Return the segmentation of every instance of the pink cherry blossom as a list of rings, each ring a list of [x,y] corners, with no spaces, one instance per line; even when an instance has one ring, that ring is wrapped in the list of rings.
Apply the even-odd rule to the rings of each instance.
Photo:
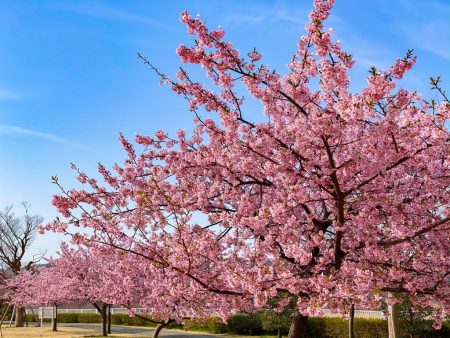
[[[183,69],[174,81],[162,74],[141,56],[173,91],[188,100],[188,109],[195,115],[193,133],[190,137],[182,130],[175,139],[161,130],[153,137],[139,135],[137,148],[120,136],[128,157],[122,166],[116,165],[111,172],[99,167],[106,186],[82,175],[86,190],[66,190],[58,183],[63,192],[52,201],[64,218],[48,225],[43,229],[73,233],[77,242],[91,248],[109,248],[116,252],[118,261],[122,255],[144,270],[148,269],[160,278],[152,286],[163,295],[167,287],[173,295],[187,295],[189,306],[198,294],[208,304],[220,296],[224,299],[210,307],[226,316],[236,308],[248,306],[235,299],[252,300],[255,307],[262,307],[279,291],[298,298],[298,311],[304,315],[319,314],[321,306],[346,313],[352,303],[359,307],[378,307],[388,293],[408,294],[415,307],[434,307],[437,323],[449,309],[450,289],[449,234],[450,138],[447,122],[450,116],[450,104],[446,96],[437,104],[422,100],[419,94],[401,88],[397,82],[416,61],[410,51],[387,70],[372,70],[361,93],[350,93],[348,73],[355,61],[333,39],[331,30],[324,28],[334,1],[316,0],[305,35],[298,40],[297,49],[284,75],[260,64],[261,56],[256,50],[245,57],[226,39],[223,30],[210,31],[200,19],[184,12],[180,19],[195,38],[193,46],[180,45],[177,50],[181,62],[201,65],[219,90],[208,89],[203,83],[193,81]],[[245,97],[259,101],[265,115],[259,117],[246,108]],[[109,293],[111,303],[121,299],[123,290],[118,288]],[[120,273],[129,285],[133,279],[131,271],[124,269]],[[181,317],[187,308],[173,302],[175,310]],[[70,225],[85,227],[91,231],[79,231]],[[153,279],[145,275],[136,285]],[[134,149],[146,146],[138,155]]]

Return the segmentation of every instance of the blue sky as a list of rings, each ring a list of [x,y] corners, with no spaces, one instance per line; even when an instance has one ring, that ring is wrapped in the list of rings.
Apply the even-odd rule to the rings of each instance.
[[[256,47],[263,53],[265,63],[281,72],[295,50],[296,41],[302,33],[313,0],[281,1],[88,1],[6,1],[0,3],[0,135],[0,208],[13,203],[18,210],[21,200],[30,202],[33,210],[50,221],[57,215],[50,203],[51,196],[58,191],[50,182],[51,175],[58,175],[65,187],[75,185],[69,163],[74,162],[89,173],[95,173],[97,162],[109,165],[124,158],[117,138],[119,131],[131,139],[135,133],[150,134],[159,129],[175,132],[178,128],[189,129],[192,118],[183,100],[172,93],[168,87],[160,86],[158,80],[136,57],[137,52],[144,54],[165,73],[174,74],[180,64],[174,50],[182,42],[190,42],[184,26],[178,22],[179,14],[186,9],[193,14],[200,14],[210,27],[223,26],[229,39],[244,53]],[[425,97],[435,97],[429,90],[429,76],[441,75],[445,89],[450,87],[450,0],[383,0],[371,1],[337,0],[328,24],[345,49],[354,55],[357,63],[352,73],[353,91],[361,87],[370,65],[386,68],[409,48],[414,48],[419,61],[403,82],[404,87],[424,92]],[[61,236],[50,234],[37,238],[31,253],[46,249],[52,254],[57,249]]]

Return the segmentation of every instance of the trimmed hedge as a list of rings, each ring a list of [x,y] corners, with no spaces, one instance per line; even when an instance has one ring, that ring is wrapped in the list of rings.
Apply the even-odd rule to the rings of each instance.
[[[58,313],[58,316],[57,321],[61,323],[78,323],[79,321],[79,313]]]
[[[80,323],[101,323],[101,315],[98,313],[79,313],[77,318],[77,322]]]
[[[220,317],[215,316],[207,318],[196,318],[185,321],[185,325],[189,330],[198,331],[205,331],[217,334],[224,333],[228,331],[228,325],[224,323]]]
[[[58,313],[58,323],[101,323],[101,317],[99,313],[67,313]],[[143,326],[154,326],[154,324],[137,317],[131,317],[126,314],[111,314],[111,321],[113,325]],[[28,322],[38,322],[39,320],[37,314],[27,314],[26,318]],[[52,319],[44,319],[44,322],[50,322]]]
[[[263,316],[268,315],[262,312],[253,314],[239,313],[234,315],[229,318],[226,324],[218,317],[213,317],[202,319],[195,319],[189,320],[184,323],[187,328],[194,331],[205,331],[213,333],[223,333],[227,332],[245,335],[256,335],[273,333],[277,330],[270,328],[267,324],[268,319]],[[348,336],[348,321],[341,318],[309,318],[307,322],[306,338],[339,338]],[[401,320],[401,326],[402,336],[417,338],[446,338],[450,337],[450,322],[445,320],[441,330],[434,330],[432,327],[432,321],[426,320],[418,320],[411,324]],[[388,333],[387,320],[355,318],[355,335],[359,338],[388,338]],[[58,313],[58,322],[63,323],[101,323],[101,316],[97,313]],[[112,324],[117,325],[140,326],[154,326],[154,324],[137,317],[131,317],[126,314],[112,314]],[[28,322],[38,321],[37,314],[27,314],[26,318]],[[181,324],[175,323],[171,323],[166,328],[184,328]],[[283,322],[281,326],[282,333],[286,334],[288,327],[288,323]],[[51,319],[45,319],[46,323]]]
[[[26,317],[25,318],[27,322],[37,322],[39,321],[38,318],[37,314],[26,314]]]
[[[155,326],[154,324],[141,318],[134,316],[136,317],[131,317],[127,314],[112,314],[112,322],[114,322],[114,320],[118,320],[122,321],[122,325],[133,326]]]
[[[307,324],[306,337],[311,338],[325,338],[344,337],[348,336],[348,321],[340,318],[308,318]],[[383,338],[388,337],[388,333],[387,320],[383,320],[355,318],[355,336],[359,338]]]
[[[145,321],[140,318],[136,317],[130,317],[129,315],[125,314],[112,314],[111,316],[111,320],[112,324],[122,325],[133,326],[145,326],[148,322]]]

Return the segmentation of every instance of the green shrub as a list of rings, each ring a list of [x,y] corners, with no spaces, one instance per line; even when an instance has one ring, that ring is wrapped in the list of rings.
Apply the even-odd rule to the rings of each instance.
[[[40,320],[39,317],[37,313],[28,313],[30,314],[26,314],[25,318],[26,322],[30,323],[31,322],[39,322],[40,324]],[[47,318],[43,319],[44,324],[45,323],[47,323],[51,322],[51,320],[50,318]]]
[[[132,326],[144,326],[149,324],[149,322],[144,320],[144,319],[134,316],[135,317],[131,317],[126,314],[122,317],[123,325]]]
[[[197,331],[205,331],[218,334],[227,332],[227,324],[224,323],[221,318],[216,316],[214,316],[207,318],[195,318],[188,320],[184,322],[184,326],[190,330]]]
[[[254,335],[262,333],[262,324],[259,315],[255,313],[251,314],[243,313],[239,313],[230,317],[227,322],[228,326],[228,330],[233,333],[240,334]]]
[[[164,328],[171,329],[183,329],[183,325],[181,323],[173,322],[169,324]]]
[[[79,313],[58,313],[57,320],[60,323],[78,323],[79,317]]]
[[[29,322],[37,322],[39,321],[38,316],[39,315],[32,313],[28,313],[30,314],[26,314],[26,321]]]
[[[229,331],[233,333],[246,335],[269,334],[274,334],[280,326],[283,334],[287,333],[290,323],[288,316],[281,316],[277,318],[275,313],[269,311],[251,314],[239,313],[231,316],[226,324],[218,317],[212,317],[200,319],[192,319],[185,322],[188,329],[206,331],[213,333],[223,333]],[[306,338],[339,338],[348,336],[348,321],[341,318],[309,318],[307,322]],[[425,338],[450,338],[450,322],[447,318],[441,330],[433,329],[431,320],[421,320],[409,321],[400,321],[402,337]],[[388,337],[387,320],[355,318],[355,335],[359,338],[383,338]],[[101,316],[97,313],[58,313],[58,323],[101,323]],[[126,314],[112,314],[112,325],[154,326],[154,324],[137,317],[131,317]],[[33,322],[39,321],[37,313],[26,315],[27,322]],[[183,329],[182,325],[176,322],[169,324],[166,328]],[[50,322],[50,318],[43,321]]]
[[[407,323],[401,322],[400,325],[402,336],[416,338],[446,338],[450,337],[450,322],[444,322],[442,328],[439,330],[434,329],[432,326],[433,324],[433,320],[416,320],[411,323]]]
[[[277,334],[280,331],[281,334],[287,334],[289,330],[292,320],[290,316],[286,315],[281,315],[271,310],[267,310],[259,313],[260,318],[262,323],[262,329],[267,333]]]
[[[355,318],[355,336],[363,338],[381,338],[388,337],[388,331],[387,320],[379,319],[375,319]],[[344,320],[347,327],[348,328],[348,320]],[[348,329],[347,330],[348,335]]]
[[[101,317],[99,313],[78,313],[78,323],[101,323]]]
[[[101,315],[98,313],[74,313],[58,312],[58,322],[63,323],[101,323]],[[131,317],[127,314],[123,313],[116,314],[111,314],[111,321],[113,325],[143,326],[155,326],[155,324],[138,317]],[[27,322],[34,322],[39,321],[38,314],[27,314]],[[52,319],[45,319],[44,322],[50,322]],[[177,328],[181,327],[178,323]]]
[[[114,325],[123,325],[126,319],[126,317],[130,317],[126,314],[118,313],[111,315],[111,323]]]
[[[439,330],[433,329],[433,320],[414,320],[412,321],[400,321],[400,327],[402,336],[414,338],[431,338],[450,337],[450,322],[444,322],[442,328]]]
[[[348,321],[340,318],[309,318],[307,324],[306,337],[311,338],[338,338],[348,336]],[[432,328],[432,321],[428,320],[417,320],[410,326],[408,331],[404,330],[405,322],[401,321],[400,324],[402,334],[401,334],[402,337],[422,338],[439,338],[450,337],[450,329],[445,322],[441,330],[436,330]],[[373,319],[355,318],[355,336],[359,338],[388,338],[388,325],[387,320],[377,319]]]
[[[341,318],[308,318],[307,324],[306,337],[323,338],[339,338],[348,336],[348,321]],[[388,336],[387,320],[383,320],[355,318],[355,336],[359,338],[384,338]]]
[[[194,318],[187,320],[183,321],[184,327],[189,329],[190,330],[198,331],[205,330],[203,331],[208,331],[207,326],[207,321],[210,319],[208,318]],[[212,317],[210,318],[215,318],[213,317]]]
[[[207,331],[213,333],[217,334],[224,333],[228,331],[228,327],[227,326],[220,317],[209,317],[206,324]]]
[[[57,321],[60,323],[77,323],[78,321],[78,317],[79,313],[58,313],[57,316]],[[40,322],[39,318],[38,313],[28,313],[30,314],[26,314],[26,318],[27,322]],[[46,323],[51,322],[51,318],[46,318],[42,321]]]
[[[127,315],[126,315],[122,317],[123,325],[132,326],[137,326],[144,325],[145,321],[137,317],[131,317]]]
[[[60,323],[77,323],[78,321],[78,317],[79,313],[64,313],[58,312],[57,317],[57,321]],[[29,322],[41,322],[37,313],[28,313],[30,314],[26,314],[26,320]],[[51,322],[51,318],[46,318],[42,321],[45,322]]]

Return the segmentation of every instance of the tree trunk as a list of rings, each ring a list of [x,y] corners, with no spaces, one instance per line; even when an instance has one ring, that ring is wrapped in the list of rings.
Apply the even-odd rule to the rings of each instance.
[[[105,304],[103,304],[101,308],[102,326],[102,336],[107,336],[107,305]]]
[[[278,338],[282,338],[282,335],[281,328],[278,328],[278,333],[277,331],[278,335],[277,333]]]
[[[355,338],[354,327],[354,312],[355,312],[354,308],[354,304],[352,304],[350,309],[349,316],[349,338]]]
[[[54,314],[52,330],[53,332],[57,331],[57,327],[58,313],[58,306],[56,305],[54,305]]]
[[[166,323],[161,323],[156,326],[156,327],[152,338],[157,338],[162,329],[168,324]]]
[[[17,327],[23,327],[24,325],[25,309],[22,307],[16,307],[15,325]]]
[[[288,336],[288,338],[303,338],[306,330],[306,325],[308,317],[309,316],[304,316],[299,313],[298,314],[297,310],[293,317]]]
[[[397,303],[391,306],[388,306],[389,315],[388,320],[389,338],[400,338],[399,317],[399,304]]]
[[[111,310],[111,305],[108,305],[108,324],[107,331],[109,335],[111,332],[111,317],[112,319]]]

